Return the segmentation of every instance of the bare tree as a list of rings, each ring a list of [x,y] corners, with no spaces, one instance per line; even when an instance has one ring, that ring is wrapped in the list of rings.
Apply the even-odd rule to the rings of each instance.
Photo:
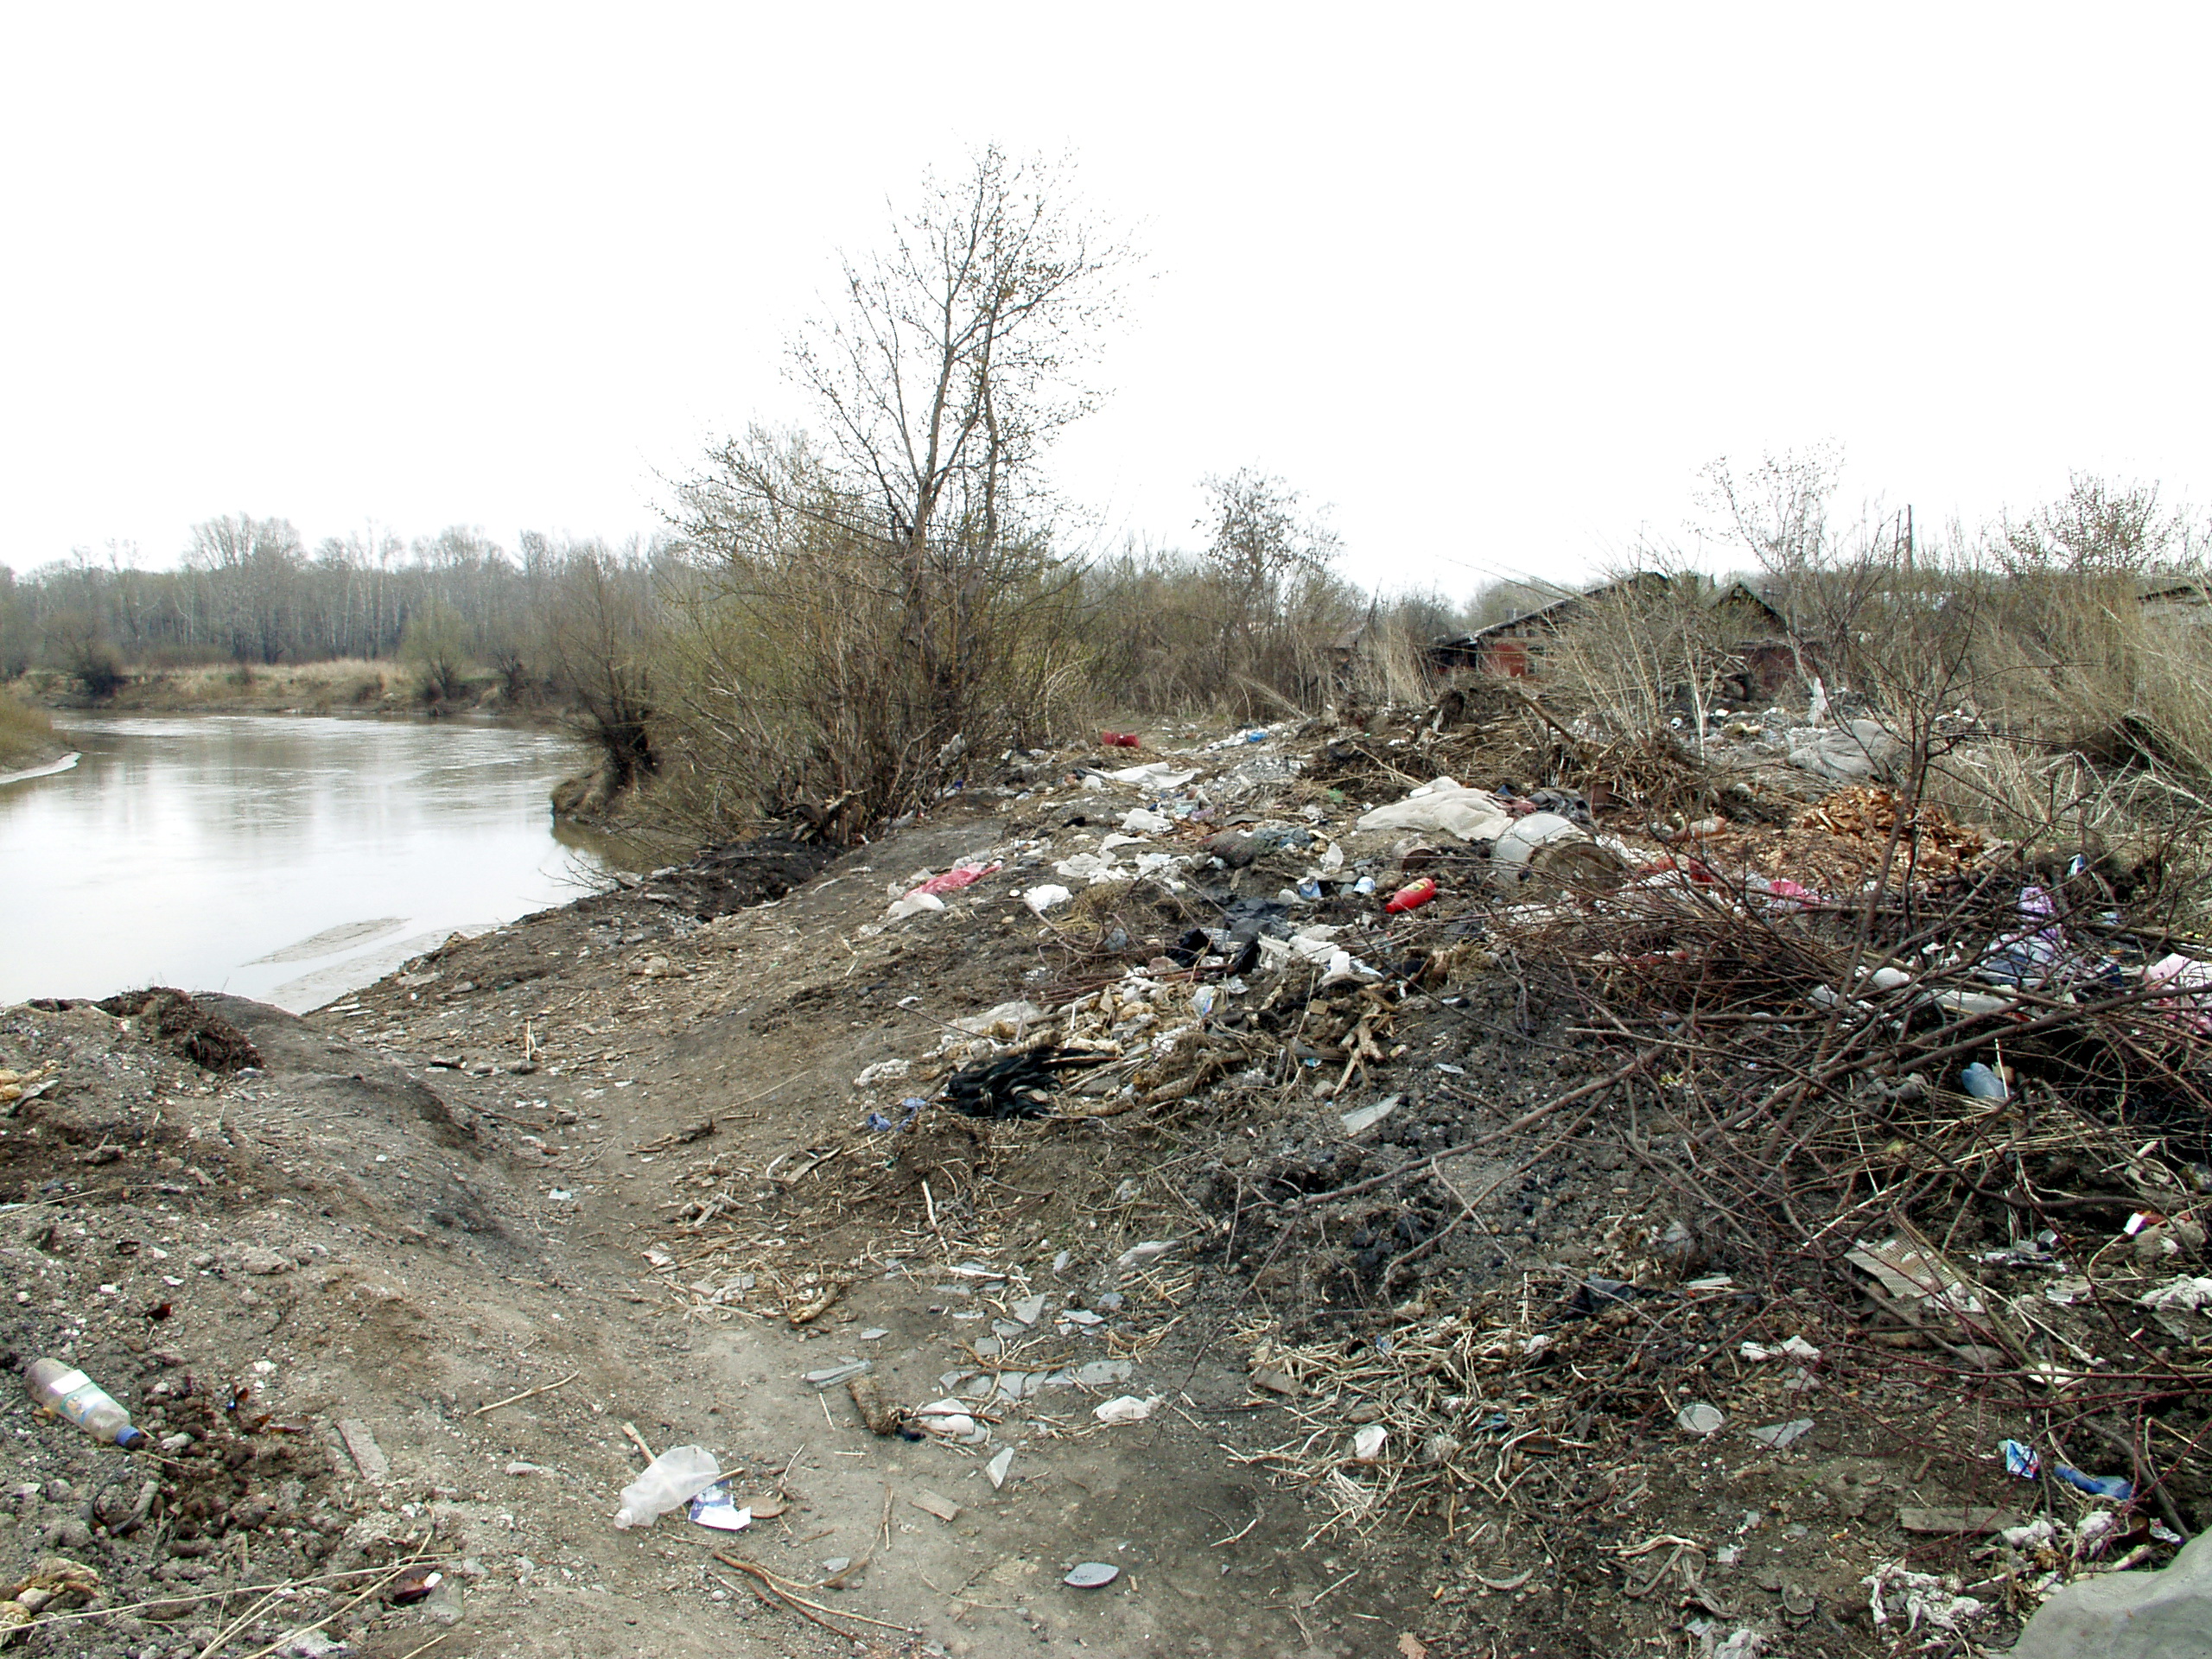
[[[971,747],[1029,741],[1058,671],[1054,633],[1071,607],[1075,572],[1052,547],[1053,500],[1039,464],[1054,436],[1096,401],[1081,374],[1116,307],[1115,282],[1124,252],[1074,208],[1066,169],[1011,159],[993,147],[954,182],[930,181],[918,209],[896,222],[887,251],[845,264],[842,302],[793,341],[791,368],[819,415],[811,434],[750,431],[715,448],[700,471],[677,483],[671,516],[694,562],[671,607],[683,619],[670,646],[685,677],[662,701],[682,709],[719,770],[715,810],[739,794],[771,813],[808,801],[840,801],[836,833],[848,833],[925,798]]]
[[[1197,527],[1209,535],[1200,562],[1222,605],[1216,640],[1225,683],[1285,678],[1280,658],[1308,645],[1307,677],[1320,680],[1318,652],[1311,650],[1309,623],[1348,620],[1330,576],[1342,543],[1320,514],[1304,512],[1302,495],[1281,478],[1250,467],[1203,480],[1208,511]]]
[[[303,559],[300,536],[287,519],[258,520],[240,512],[195,524],[187,563],[207,575],[228,647],[236,660],[275,664],[285,652],[290,641],[296,584]]]
[[[1118,306],[1115,278],[1128,253],[1076,210],[1067,168],[1011,158],[992,145],[956,181],[927,179],[920,207],[896,224],[888,251],[844,264],[844,304],[793,342],[793,370],[821,409],[827,459],[846,498],[881,504],[881,533],[895,552],[906,645],[918,654],[943,714],[953,715],[980,669],[977,630],[988,588],[1023,576],[1040,554],[1049,496],[1036,463],[1056,435],[1096,402],[1081,374]]]

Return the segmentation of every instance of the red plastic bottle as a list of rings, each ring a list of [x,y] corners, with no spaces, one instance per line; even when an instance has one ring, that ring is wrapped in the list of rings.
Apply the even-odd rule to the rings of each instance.
[[[1437,896],[1438,887],[1433,879],[1425,877],[1398,891],[1385,905],[1386,913],[1402,913],[1426,905]]]

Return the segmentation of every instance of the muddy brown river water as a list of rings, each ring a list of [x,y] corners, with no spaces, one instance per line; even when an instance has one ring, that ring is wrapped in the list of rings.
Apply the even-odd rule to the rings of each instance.
[[[578,896],[602,878],[601,852],[555,829],[547,802],[553,782],[584,762],[579,746],[562,735],[482,721],[414,721],[264,715],[62,716],[56,734],[82,755],[73,768],[0,786],[0,1006],[35,996],[99,996],[150,983],[227,991],[302,1012],[367,982],[456,930],[474,931]]]

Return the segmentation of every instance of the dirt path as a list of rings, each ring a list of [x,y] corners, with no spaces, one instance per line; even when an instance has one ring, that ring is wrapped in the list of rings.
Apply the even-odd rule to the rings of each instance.
[[[10,1276],[41,1289],[18,1301],[7,1338],[17,1354],[65,1351],[174,1433],[190,1402],[248,1383],[302,1466],[270,1514],[213,1515],[109,1533],[102,1494],[148,1465],[10,1411],[16,1554],[69,1547],[102,1560],[112,1601],[151,1599],[201,1583],[290,1578],[402,1559],[410,1540],[445,1570],[446,1586],[415,1606],[340,1614],[356,1652],[395,1657],[441,1634],[438,1655],[849,1652],[851,1646],[713,1551],[763,1566],[864,1646],[988,1656],[1072,1645],[1103,1653],[1390,1654],[1419,1613],[1416,1573],[1245,1459],[1285,1436],[1281,1402],[1249,1385],[1240,1349],[1192,1301],[1195,1274],[1114,1267],[1142,1212],[1030,1205],[1034,1219],[968,1211],[910,1231],[829,1185],[835,1166],[786,1185],[753,1173],[803,1164],[853,1119],[850,1079],[1017,989],[1038,929],[1002,925],[1000,898],[967,925],[1007,934],[1003,950],[855,939],[882,908],[880,874],[856,856],[781,903],[702,925],[632,893],[533,917],[302,1021],[255,1005],[203,998],[253,1039],[262,1065],[219,1080],[174,1058],[137,1027],[88,1007],[12,1010],[1,1059],[60,1083],[0,1144],[26,1205],[8,1212]],[[706,1446],[762,1518],[729,1535],[670,1516],[647,1532],[612,1526],[617,1492],[641,1465],[629,1427],[652,1446]],[[844,1388],[805,1378],[864,1358],[886,1399],[909,1408],[981,1388],[976,1440],[872,1434]],[[196,1653],[252,1606],[234,1597],[130,1621],[103,1647],[83,1624],[41,1636],[48,1652]],[[942,864],[980,842],[976,824],[919,831],[897,850],[900,866]],[[703,1189],[737,1192],[737,1211],[685,1225]],[[1150,1402],[1142,1421],[1102,1424],[1094,1408],[1121,1395]],[[242,1630],[273,1641],[305,1617],[285,1605]],[[1101,1590],[1060,1582],[1084,1561],[1121,1569]],[[836,1283],[836,1305],[804,1326],[785,1315]],[[1037,1382],[1018,1401],[996,1385],[1018,1358]],[[1066,1153],[1079,1162],[1117,1155],[1103,1135]],[[1000,1488],[984,1469],[1010,1448]]]

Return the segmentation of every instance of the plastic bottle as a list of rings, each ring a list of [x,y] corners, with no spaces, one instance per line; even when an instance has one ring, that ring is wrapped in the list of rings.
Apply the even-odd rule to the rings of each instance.
[[[658,1516],[683,1504],[715,1482],[720,1472],[716,1460],[707,1450],[696,1445],[677,1446],[664,1452],[621,1493],[621,1502],[613,1522],[619,1528],[652,1525]]]
[[[129,1411],[74,1366],[50,1357],[33,1361],[25,1372],[31,1396],[37,1404],[70,1421],[92,1437],[128,1450],[145,1443],[147,1435],[131,1426]]]
[[[1400,890],[1384,906],[1388,913],[1402,913],[1427,904],[1437,896],[1438,889],[1435,882],[1431,879],[1424,877]]]

